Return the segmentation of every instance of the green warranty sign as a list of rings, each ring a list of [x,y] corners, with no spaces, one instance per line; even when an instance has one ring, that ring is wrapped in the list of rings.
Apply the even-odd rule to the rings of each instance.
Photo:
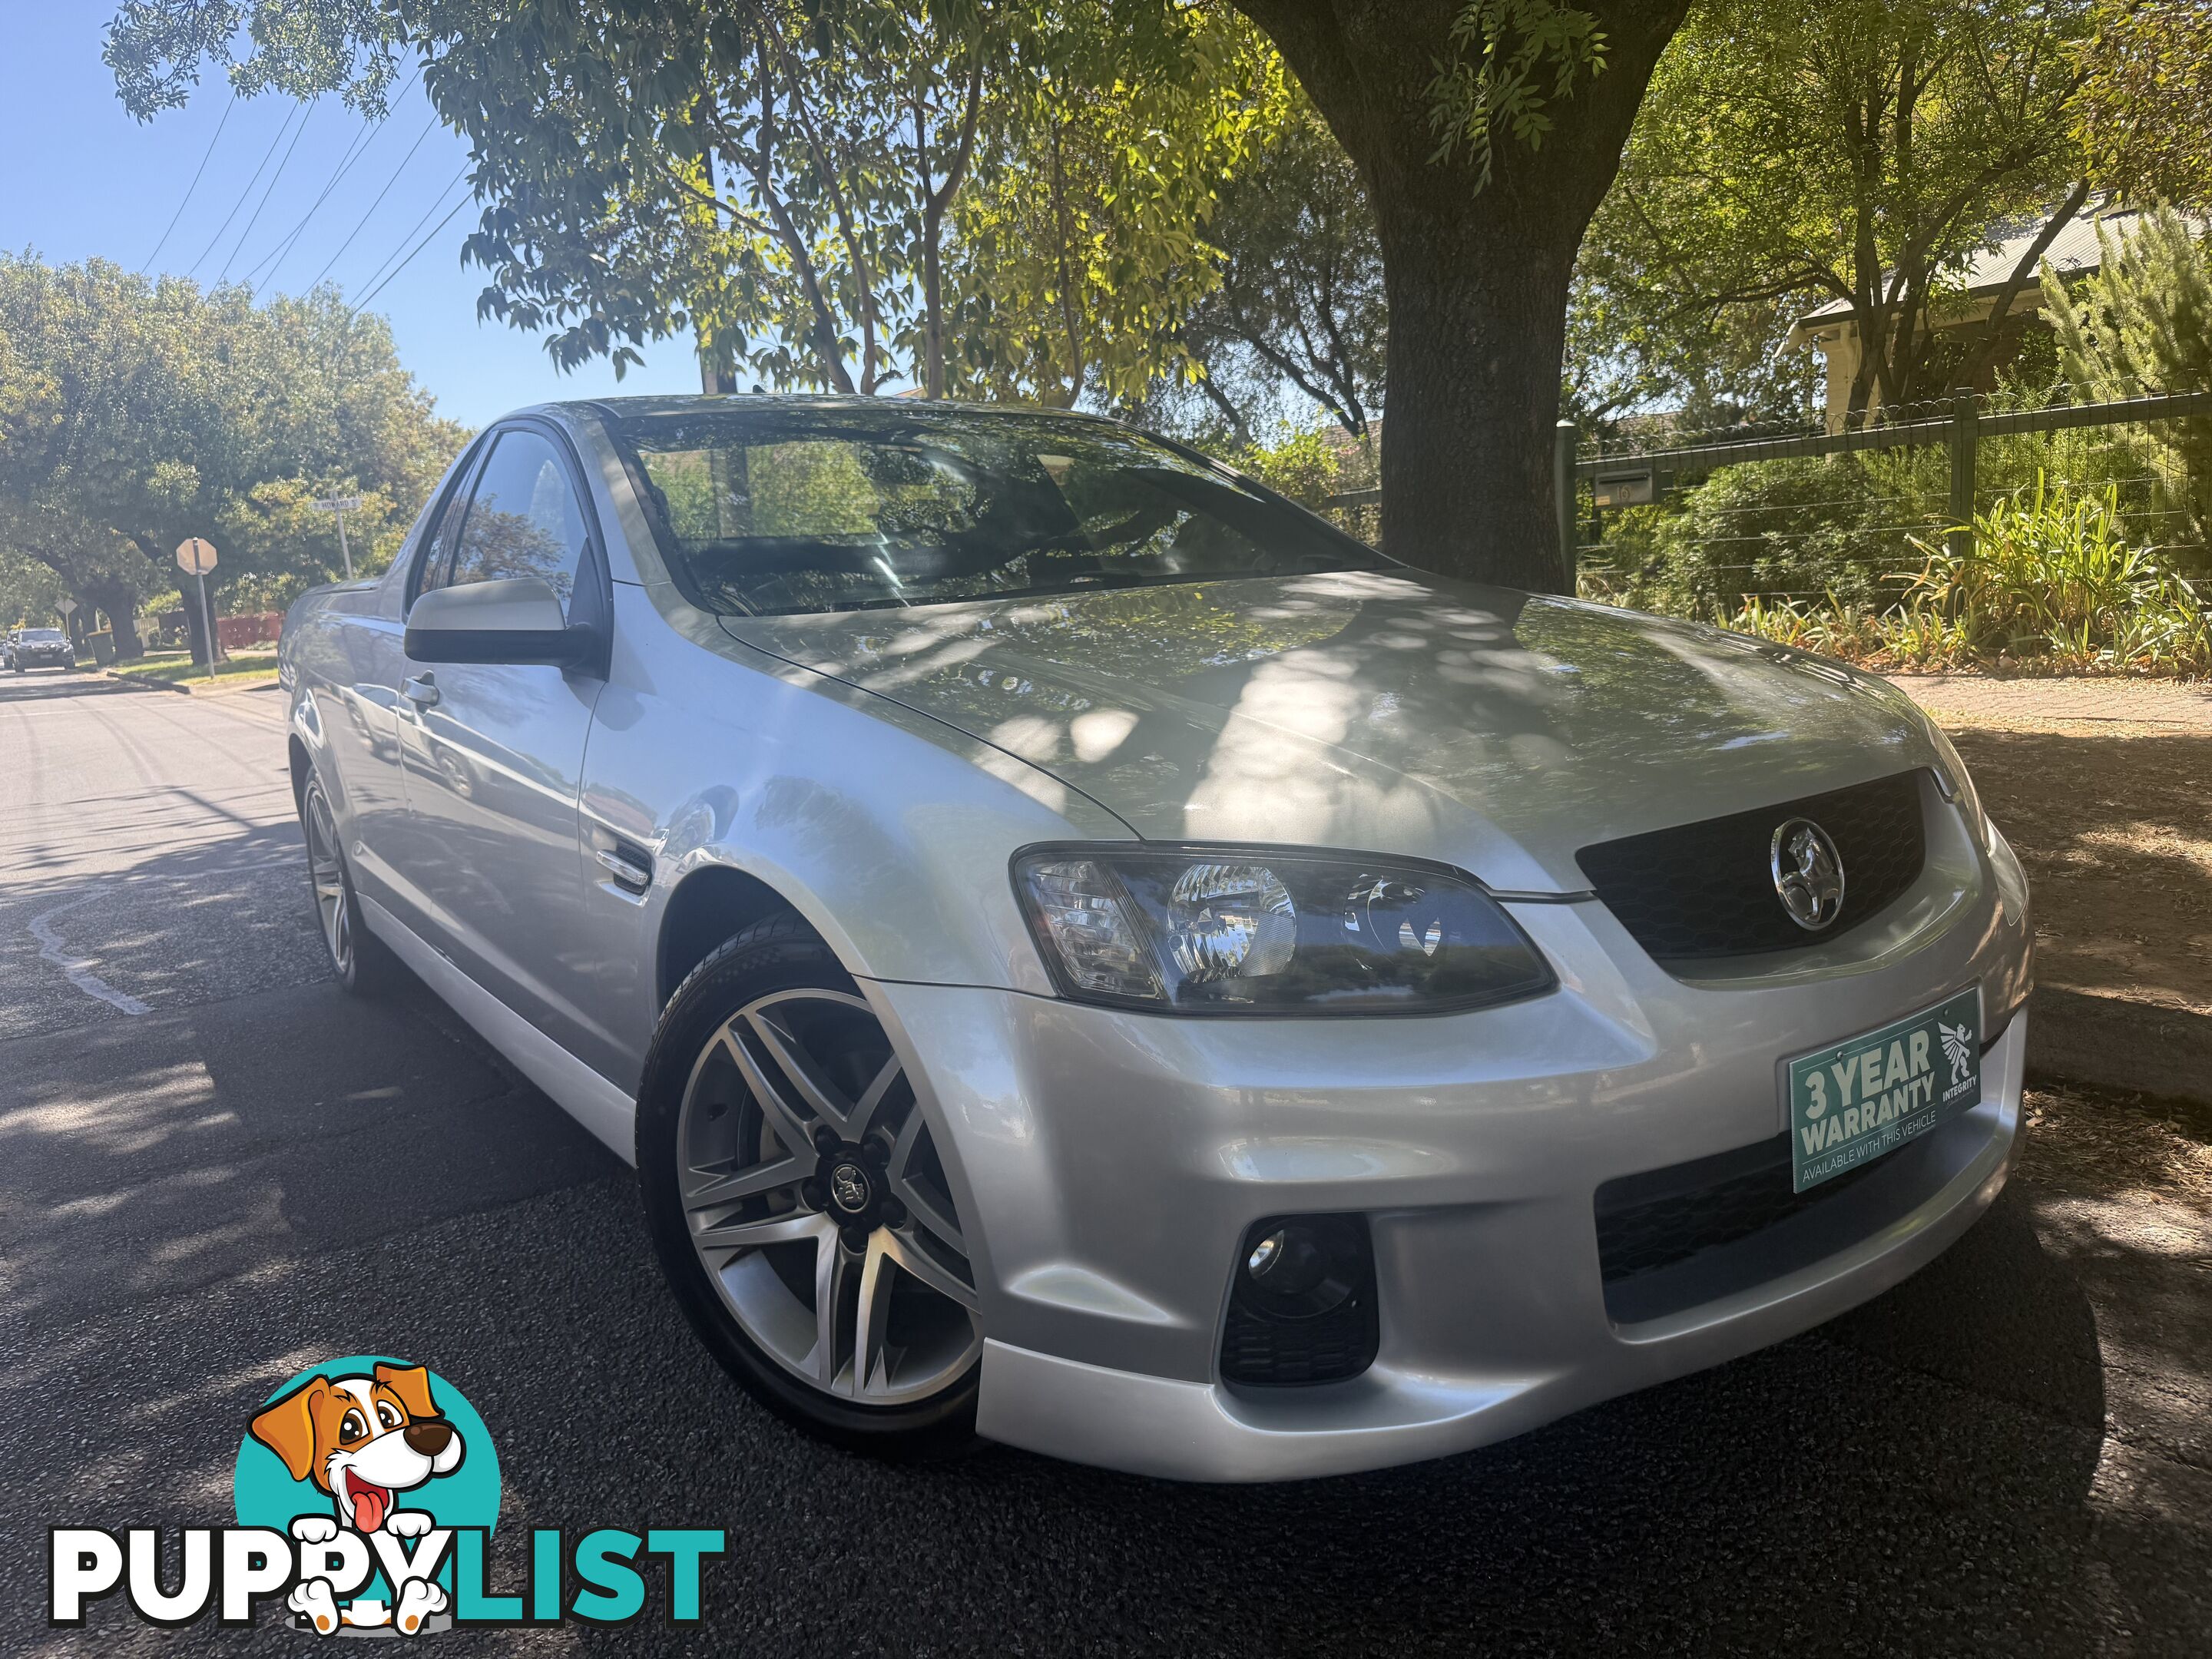
[[[1802,1192],[1895,1149],[1980,1101],[1980,996],[1971,988],[1941,1005],[1789,1062],[1790,1113],[1794,1190]]]

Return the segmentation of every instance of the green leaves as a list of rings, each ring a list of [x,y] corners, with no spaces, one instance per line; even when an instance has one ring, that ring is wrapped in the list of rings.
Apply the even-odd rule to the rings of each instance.
[[[340,573],[334,525],[304,505],[319,495],[362,494],[365,507],[349,523],[356,561],[370,570],[389,557],[429,489],[465,437],[459,427],[439,418],[398,363],[381,319],[354,315],[332,290],[257,304],[242,287],[204,290],[189,282],[138,278],[103,260],[57,268],[27,255],[0,257],[0,543],[40,560],[75,587],[122,574],[141,592],[167,585],[169,553],[185,535],[208,535],[222,550],[222,583],[271,604]]]
[[[951,264],[959,378],[978,391],[1066,405],[1082,397],[1112,408],[1136,404],[1161,375],[1194,373],[1182,329],[1220,276],[1210,229],[1224,188],[1283,118],[1288,97],[1279,61],[1255,32],[1221,8],[1130,18],[1106,0],[1042,12],[993,88],[973,184],[957,206]]]
[[[1439,140],[1431,161],[1449,161],[1462,146],[1471,152],[1478,190],[1487,185],[1492,174],[1493,136],[1501,130],[1533,150],[1554,125],[1553,106],[1568,100],[1578,79],[1603,72],[1605,36],[1589,11],[1553,0],[1468,0],[1449,29],[1449,55],[1437,61],[1437,76],[1430,85],[1431,123]]]
[[[2049,313],[2057,339],[2062,372],[2084,398],[2118,399],[2212,386],[2212,244],[2175,210],[2163,206],[2133,222],[2125,236],[2100,224],[2100,272],[2071,293],[2047,262],[2041,275],[2043,292],[2059,298]],[[2160,471],[2185,483],[2179,495],[2193,538],[2203,541],[2212,530],[2212,420],[2200,418],[2164,422],[2145,428],[2139,443]]]
[[[303,100],[329,90],[341,91],[349,104],[371,118],[382,115],[399,59],[394,15],[375,0],[126,0],[111,22],[104,53],[126,108],[141,120],[186,102],[198,84],[201,63],[210,58],[224,65],[234,91],[247,98],[269,91]]]
[[[1961,267],[2008,218],[2045,213],[2081,175],[2083,156],[2071,131],[2081,78],[2076,56],[2089,22],[2087,0],[1706,0],[1661,61],[1614,189],[1593,229],[1593,240],[1622,251],[1688,309],[1845,302],[1862,367],[1853,410],[1926,396],[1923,379],[1943,367],[1929,345],[1938,311],[1954,296]]]
[[[2212,203],[2212,9],[2197,0],[2097,0],[2093,33],[2077,56],[2087,79],[2077,110],[2076,135],[2092,153],[2096,175],[2137,200],[2159,198],[2198,207]]]

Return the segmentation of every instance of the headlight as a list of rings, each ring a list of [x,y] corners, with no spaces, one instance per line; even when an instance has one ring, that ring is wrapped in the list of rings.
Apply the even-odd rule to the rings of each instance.
[[[1531,941],[1471,878],[1437,865],[1251,847],[1072,847],[1028,848],[1013,860],[1014,886],[1042,953],[1062,994],[1077,1000],[1190,1013],[1442,1012],[1503,1002],[1549,990],[1555,978]]]
[[[1970,775],[1946,732],[1931,719],[1923,718],[1925,727],[1939,759],[1935,772],[1942,793],[1960,807],[1976,843],[1987,844],[1989,823]]]

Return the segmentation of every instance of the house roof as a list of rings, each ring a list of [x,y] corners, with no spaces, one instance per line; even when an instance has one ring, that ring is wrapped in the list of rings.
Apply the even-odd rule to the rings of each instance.
[[[2100,223],[2109,228],[2117,239],[2126,240],[2145,216],[2143,210],[2130,208],[2079,216],[2059,231],[2045,257],[2063,276],[2099,270],[2102,258],[2098,232]],[[1975,249],[1963,274],[1963,291],[1969,295],[1990,295],[2003,287],[2046,222],[2038,219],[1994,228],[1993,240]],[[1850,315],[1850,302],[1839,298],[1798,317],[1784,347],[1808,344],[1814,331]],[[2039,285],[2032,272],[2022,290],[2024,295],[2033,294]]]

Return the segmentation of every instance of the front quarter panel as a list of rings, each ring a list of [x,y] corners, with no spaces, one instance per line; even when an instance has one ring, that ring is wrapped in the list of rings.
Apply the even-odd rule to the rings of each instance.
[[[928,717],[741,646],[672,591],[617,584],[615,653],[585,763],[581,811],[586,842],[609,847],[616,836],[651,854],[654,879],[641,899],[599,880],[588,896],[587,941],[609,1018],[590,1063],[623,1087],[634,1089],[659,1009],[659,939],[684,879],[712,866],[738,869],[773,888],[819,932],[850,971],[864,979],[985,986],[1050,995],[1050,986],[1014,901],[1008,871],[1014,851],[1041,840],[1132,840],[1119,819],[1033,767]]]

